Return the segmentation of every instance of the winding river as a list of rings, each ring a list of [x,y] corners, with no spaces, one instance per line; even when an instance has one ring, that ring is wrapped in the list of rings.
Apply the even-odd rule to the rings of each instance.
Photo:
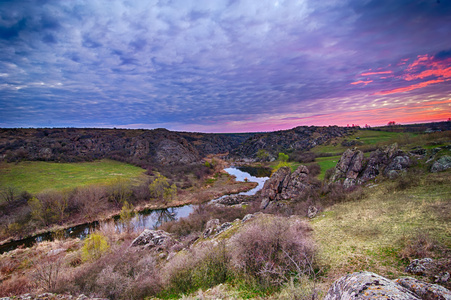
[[[158,227],[165,222],[177,220],[181,218],[186,217],[193,211],[194,205],[184,205],[184,206],[153,210],[146,210],[138,212],[129,224],[135,230],[141,230],[146,228],[153,229]],[[13,250],[19,247],[30,247],[37,243],[44,241],[53,241],[56,237],[73,238],[78,238],[83,239],[101,225],[95,221],[64,229],[58,236],[52,232],[47,232],[23,239],[6,243],[0,246],[0,254]],[[264,183],[268,178],[260,176],[262,172],[252,172],[252,169],[231,167],[224,170],[231,175],[235,176],[237,181],[243,181],[258,182],[258,186],[246,192],[238,193],[244,195],[253,195],[263,187]],[[126,227],[117,217],[105,222],[114,224],[117,230],[121,230]],[[252,175],[249,173],[256,173]],[[262,173],[266,175],[268,173]]]

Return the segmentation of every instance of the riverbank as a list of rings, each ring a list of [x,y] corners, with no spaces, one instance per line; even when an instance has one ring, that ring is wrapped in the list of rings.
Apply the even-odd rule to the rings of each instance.
[[[133,211],[138,214],[145,211],[163,210],[173,208],[181,207],[194,204],[201,204],[225,195],[235,194],[248,191],[254,189],[258,184],[255,182],[246,182],[236,181],[236,177],[227,173],[223,170],[207,180],[207,184],[187,191],[179,191],[177,199],[170,202],[164,203],[160,202],[154,203],[145,203],[137,205]],[[7,244],[14,244],[14,247],[19,246],[21,241],[27,241],[22,244],[30,244],[44,240],[53,240],[55,236],[67,237],[71,237],[69,233],[79,227],[84,227],[94,229],[96,224],[103,223],[118,217],[120,213],[121,209],[115,209],[95,218],[88,219],[78,222],[55,225],[49,228],[44,228],[36,231],[23,237],[19,236],[10,237],[0,243],[0,254],[11,250]]]

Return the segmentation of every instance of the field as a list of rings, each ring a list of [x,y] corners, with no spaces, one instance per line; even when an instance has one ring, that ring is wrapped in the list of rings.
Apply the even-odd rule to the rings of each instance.
[[[110,160],[100,160],[100,161],[77,163],[30,162],[21,162],[17,164],[11,163],[0,163],[0,189],[7,187],[12,187],[20,191],[26,191],[33,194],[49,189],[61,190],[73,188],[86,185],[101,185],[108,184],[116,178],[121,177],[138,182],[146,177],[144,169],[127,164]]]
[[[317,153],[329,153],[336,154],[344,152],[347,149],[351,147],[347,146],[342,146],[341,144],[344,140],[353,141],[351,140],[357,141],[363,143],[359,148],[366,148],[364,147],[379,145],[391,143],[401,139],[411,137],[415,135],[408,133],[392,132],[369,130],[357,130],[357,132],[345,138],[340,138],[335,141],[338,145],[320,145],[315,147],[310,151]]]

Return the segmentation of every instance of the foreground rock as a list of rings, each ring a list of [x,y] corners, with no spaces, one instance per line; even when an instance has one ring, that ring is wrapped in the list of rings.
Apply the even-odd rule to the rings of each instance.
[[[160,230],[152,230],[146,229],[131,243],[130,247],[141,247],[149,249],[153,249],[159,251],[166,249],[175,244],[176,242],[170,235],[170,234],[164,231]]]
[[[446,300],[451,299],[451,292],[445,288],[438,285],[426,283],[412,278],[403,278],[392,281],[379,275],[369,272],[359,272],[347,275],[339,279],[332,285],[324,299],[326,300],[357,299],[393,299],[391,300],[401,299],[405,300],[412,299],[442,299]]]

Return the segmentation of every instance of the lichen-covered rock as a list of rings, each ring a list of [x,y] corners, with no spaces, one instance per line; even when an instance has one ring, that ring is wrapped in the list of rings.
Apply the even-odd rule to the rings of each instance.
[[[233,226],[233,224],[229,222],[226,222],[222,224],[216,228],[216,233],[215,237],[216,236],[225,231]]]
[[[149,249],[154,249],[160,251],[173,245],[175,241],[170,235],[170,234],[162,230],[152,230],[146,229],[131,243],[130,247],[143,247]]]
[[[392,281],[376,274],[369,272],[359,272],[357,273],[349,274],[335,281],[324,298],[324,300],[341,300],[345,299],[347,300],[360,299],[358,300],[373,299],[410,300],[415,300],[422,299],[415,295],[414,293]]]
[[[386,167],[384,171],[384,175],[392,179],[398,176],[400,172],[404,170],[409,167],[411,163],[410,158],[406,155],[400,155],[395,157],[394,157]]]
[[[432,267],[432,262],[434,261],[430,258],[426,258],[422,259],[415,259],[406,267],[405,272],[410,273],[416,275],[425,275],[427,270]]]
[[[435,173],[438,172],[444,171],[450,168],[451,168],[451,156],[445,155],[433,163],[432,167],[431,168],[431,172]]]
[[[427,283],[410,277],[403,277],[405,278],[396,279],[395,282],[413,292],[417,295],[424,300],[433,300],[437,299],[444,300],[451,300],[451,291],[439,285]]]

